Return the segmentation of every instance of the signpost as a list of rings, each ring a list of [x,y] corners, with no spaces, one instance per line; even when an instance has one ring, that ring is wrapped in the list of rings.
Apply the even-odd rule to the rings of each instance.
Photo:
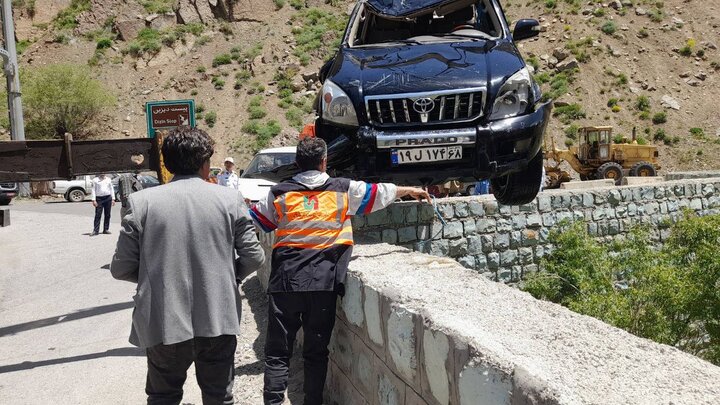
[[[149,138],[154,138],[158,130],[168,130],[180,126],[184,126],[195,127],[195,109],[194,100],[172,100],[168,101],[160,101],[150,102],[146,103],[147,133]]]

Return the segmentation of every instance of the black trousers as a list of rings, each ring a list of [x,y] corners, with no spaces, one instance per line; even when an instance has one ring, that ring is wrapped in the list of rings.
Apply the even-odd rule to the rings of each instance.
[[[269,311],[267,337],[265,353],[264,400],[265,405],[282,404],[288,383],[289,364],[297,331],[302,326],[304,333],[303,353],[304,363],[304,405],[321,405],[328,364],[328,347],[335,321],[337,293],[333,292],[295,292],[291,293],[269,293]]]
[[[180,404],[183,394],[183,388],[187,375],[187,370],[194,361],[195,365],[197,382],[201,389],[203,404],[234,404],[232,391],[234,380],[234,356],[237,344],[236,335],[223,335],[211,338],[201,337],[171,345],[158,345],[147,349],[148,370],[146,386],[147,401],[148,405],[173,405]]]
[[[103,231],[108,231],[110,224],[110,219],[113,197],[114,196],[104,196],[96,198],[97,206],[95,209],[94,228],[94,232],[98,233],[100,224],[101,217],[104,211],[104,226]]]

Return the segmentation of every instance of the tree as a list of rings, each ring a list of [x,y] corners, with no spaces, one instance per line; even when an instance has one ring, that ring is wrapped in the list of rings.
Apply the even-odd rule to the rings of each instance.
[[[105,109],[115,104],[115,99],[103,86],[98,80],[92,78],[88,69],[82,66],[63,64],[58,64],[26,70],[21,73],[21,78],[23,94],[23,107],[25,119],[26,139],[46,139],[61,138],[67,131],[77,138],[87,137],[92,132],[95,122]]]

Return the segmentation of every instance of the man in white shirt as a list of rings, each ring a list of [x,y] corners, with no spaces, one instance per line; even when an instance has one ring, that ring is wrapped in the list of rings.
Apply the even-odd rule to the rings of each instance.
[[[239,177],[234,172],[234,168],[235,166],[233,157],[227,157],[224,163],[226,169],[217,176],[218,181],[218,185],[227,187],[235,189],[239,189]]]
[[[104,174],[101,174],[92,180],[92,190],[91,195],[92,199],[92,203],[95,208],[94,228],[91,236],[98,235],[101,217],[104,211],[104,221],[103,234],[110,234],[109,228],[111,212],[111,207],[115,205],[114,196],[115,195],[113,186],[110,177]]]

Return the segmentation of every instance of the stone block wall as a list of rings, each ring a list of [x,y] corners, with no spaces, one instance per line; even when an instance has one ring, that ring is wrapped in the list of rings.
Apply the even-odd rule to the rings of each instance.
[[[548,237],[551,229],[563,220],[585,220],[590,233],[598,237],[611,238],[621,237],[637,225],[647,225],[654,239],[661,241],[669,236],[671,224],[682,216],[683,210],[688,209],[702,215],[720,213],[720,178],[671,181],[649,185],[616,187],[590,190],[550,190],[542,193],[530,204],[519,206],[500,206],[491,195],[437,200],[437,209],[446,223],[442,224],[429,204],[420,204],[413,202],[395,204],[385,210],[354,218],[353,225],[356,240],[361,244],[388,243],[437,256],[453,258],[465,267],[474,269],[496,281],[516,282],[527,272],[537,271],[540,259],[552,250]]]
[[[621,404],[707,404],[720,402],[720,368],[678,350],[639,338],[589,317],[574,313],[558,305],[533,299],[530,295],[508,286],[490,281],[476,272],[464,268],[451,259],[433,257],[386,244],[357,246],[348,276],[345,295],[338,307],[336,325],[332,339],[325,403],[329,405],[419,405]]]

